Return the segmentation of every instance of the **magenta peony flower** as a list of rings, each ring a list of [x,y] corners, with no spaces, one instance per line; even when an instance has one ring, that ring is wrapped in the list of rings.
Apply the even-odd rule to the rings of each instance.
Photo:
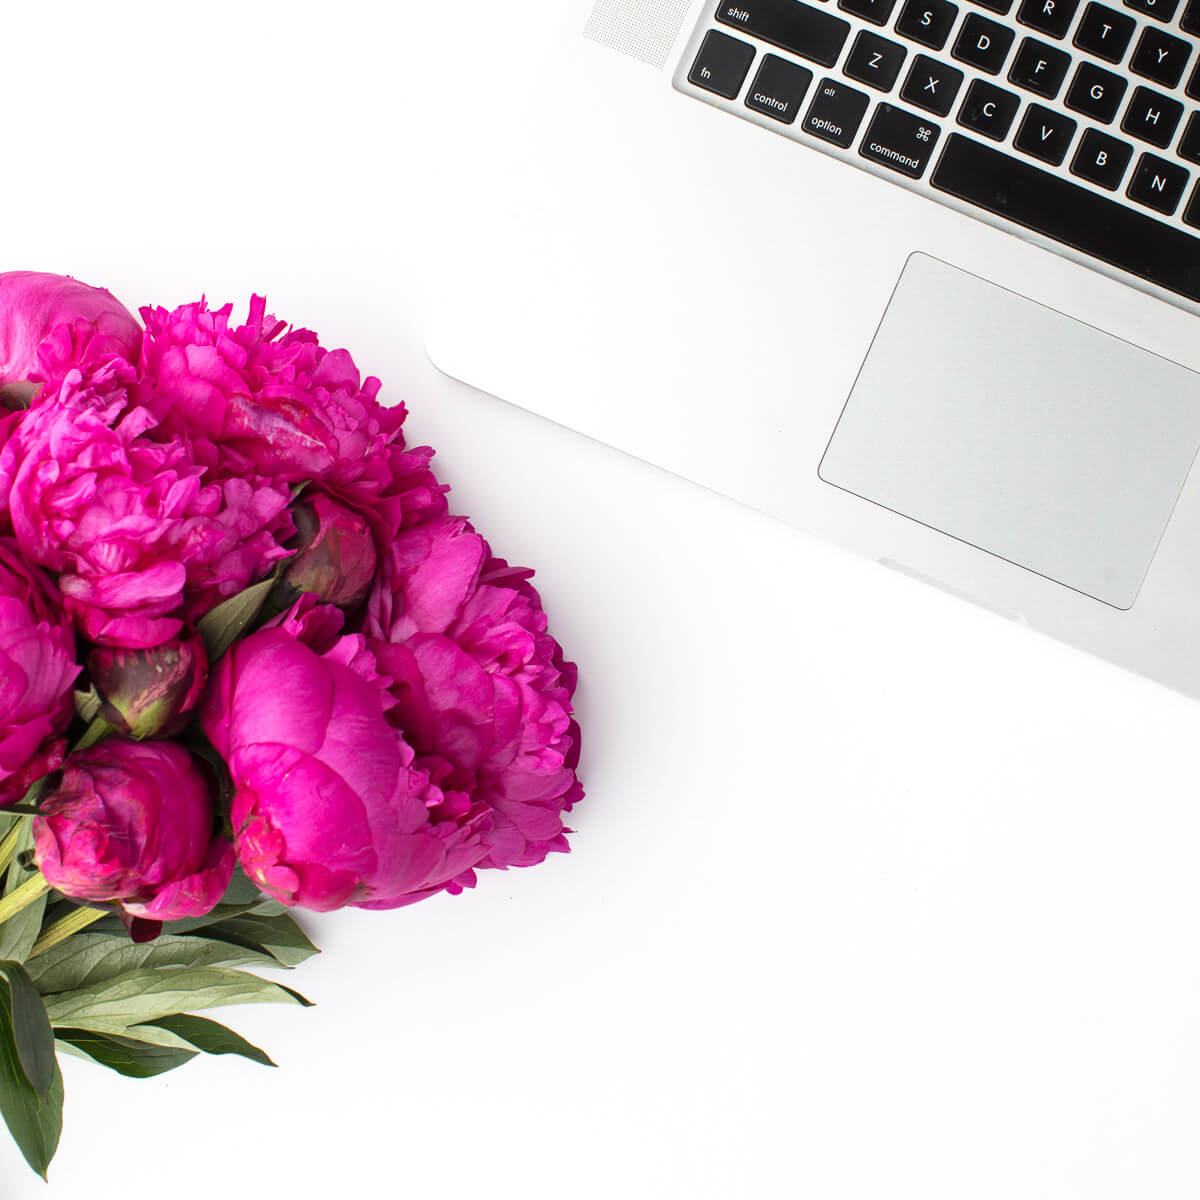
[[[528,581],[532,572],[510,568],[464,520],[453,518],[407,531],[390,548],[369,601],[365,629],[381,671],[392,677],[396,704],[387,715],[418,753],[418,762],[444,790],[486,805],[492,820],[482,836],[488,852],[478,864],[485,867],[528,866],[542,861],[548,852],[568,849],[561,817],[584,794],[575,776],[580,734],[571,714],[577,672],[549,633],[538,594]]]
[[[82,632],[97,643],[134,648],[153,647],[179,634],[184,624],[267,573],[274,562],[288,554],[279,543],[291,535],[287,487],[235,479],[211,482],[191,440],[181,435],[161,439],[152,414],[128,401],[132,369],[115,358],[96,371],[86,386],[79,371],[70,371],[56,396],[44,399],[21,418],[0,450],[0,514],[6,514],[25,555],[60,575],[59,584],[67,609]]]
[[[264,298],[253,296],[247,324],[230,328],[231,305],[211,311],[203,300],[168,312],[164,307],[141,309],[147,327],[141,359],[141,400],[161,418],[166,429],[203,437],[217,446],[225,472],[240,477],[259,475],[290,482],[319,481],[328,494],[350,506],[370,521],[382,546],[400,529],[445,512],[444,490],[428,469],[433,452],[427,448],[406,451],[401,429],[406,413],[403,405],[387,408],[378,403],[379,379],[362,379],[348,351],[322,349],[314,332],[293,329],[266,313]]]
[[[219,902],[232,876],[234,857],[229,841],[214,835],[215,811],[208,783],[183,746],[170,742],[134,742],[112,737],[94,747],[68,756],[60,785],[41,803],[44,815],[34,818],[35,858],[49,885],[73,899],[115,904],[131,916],[161,921],[204,915]]]
[[[65,748],[64,734],[73,714],[71,690],[79,669],[75,662],[74,635],[52,583],[41,570],[24,562],[13,539],[0,537],[0,807],[19,801],[34,782],[61,765]]]
[[[72,366],[114,356],[136,363],[140,350],[143,330],[137,319],[106,290],[89,286],[68,276],[28,271],[0,272],[0,384],[56,379]]]
[[[415,768],[413,751],[384,716],[391,699],[361,635],[335,636],[340,619],[331,607],[312,608],[311,601],[281,627],[263,630],[236,644],[218,666],[201,710],[201,725],[230,768],[235,791],[231,814],[238,858],[245,872],[261,889],[286,904],[328,911],[348,904],[368,908],[396,908],[445,888],[457,891],[485,850],[478,833],[487,816],[479,805],[472,814],[446,813],[446,796],[425,771]],[[316,647],[307,646],[297,635],[316,639]]]
[[[203,640],[198,634],[173,637],[159,646],[143,649],[96,646],[87,657],[88,675],[101,700],[100,715],[120,732],[139,739],[157,736],[173,736],[183,730],[200,698],[207,677],[208,661]]]
[[[300,592],[310,593],[320,600],[349,609],[365,598],[373,580],[377,563],[377,554],[369,525],[363,517],[321,494],[314,494],[310,500],[307,496],[291,508],[297,535],[288,545],[297,551],[283,570],[281,585],[293,601]]]

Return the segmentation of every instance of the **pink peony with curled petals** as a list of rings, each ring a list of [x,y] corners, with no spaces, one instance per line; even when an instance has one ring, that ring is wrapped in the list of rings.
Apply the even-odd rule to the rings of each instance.
[[[81,632],[97,643],[134,648],[154,647],[179,633],[185,623],[264,575],[286,552],[279,543],[292,533],[287,511],[290,494],[286,486],[232,479],[209,483],[191,440],[181,435],[160,439],[154,416],[128,399],[133,368],[114,358],[92,374],[86,386],[80,371],[69,372],[56,395],[44,398],[20,419],[0,450],[0,514],[6,514],[22,550],[32,560],[57,573],[67,609]]]
[[[13,538],[0,538],[0,807],[19,801],[34,782],[61,765],[65,748],[64,734],[73,714],[71,690],[79,669],[75,662],[74,635],[52,582],[40,569],[24,561]]]
[[[542,861],[548,852],[567,850],[562,816],[583,794],[575,775],[580,735],[571,713],[577,673],[547,629],[547,620],[528,571],[509,567],[463,519],[451,518],[402,533],[389,550],[368,603],[365,630],[381,671],[392,677],[395,705],[387,714],[418,752],[418,764],[431,772],[443,790],[488,806],[491,826],[482,835],[488,851],[480,867],[530,866]]]
[[[0,385],[31,381],[40,382],[63,375],[70,367],[114,356],[134,363],[139,356],[143,330],[136,318],[105,289],[90,286],[70,277],[40,272],[15,271],[0,273]]]
[[[174,309],[142,308],[146,331],[140,365],[142,402],[160,417],[166,429],[203,437],[217,447],[225,472],[238,476],[260,475],[291,483],[316,480],[332,496],[370,520],[382,546],[400,529],[445,512],[444,490],[428,467],[433,453],[429,448],[406,449],[401,429],[406,413],[403,405],[384,407],[378,401],[379,379],[362,379],[348,351],[323,349],[312,331],[291,328],[266,313],[264,297],[253,296],[245,325],[231,326],[232,304],[213,311],[202,301]]]
[[[363,635],[333,635],[342,619],[335,608],[314,605],[310,595],[280,627],[264,629],[235,645],[216,669],[200,715],[203,729],[228,764],[235,791],[231,811],[238,860],[252,882],[283,903],[323,911],[351,905],[369,908],[398,908],[442,889],[459,890],[486,851],[479,836],[488,816],[481,806],[465,816],[443,812],[446,797],[384,714],[392,701]]]

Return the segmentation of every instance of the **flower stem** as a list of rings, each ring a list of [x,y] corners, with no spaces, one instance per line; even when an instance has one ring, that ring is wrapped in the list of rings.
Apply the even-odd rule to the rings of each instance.
[[[41,933],[31,949],[28,958],[32,958],[48,950],[108,914],[104,910],[79,907],[45,928]]]
[[[39,871],[11,893],[0,900],[0,923],[6,921],[51,889],[50,885]]]

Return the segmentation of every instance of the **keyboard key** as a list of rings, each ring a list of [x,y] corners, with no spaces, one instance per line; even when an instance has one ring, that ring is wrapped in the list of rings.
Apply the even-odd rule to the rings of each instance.
[[[1183,213],[1183,221],[1194,227],[1200,227],[1200,183],[1198,183]]]
[[[895,25],[896,32],[927,47],[938,50],[943,48],[956,18],[958,10],[957,6],[947,0],[907,0]]]
[[[1200,37],[1200,0],[1189,0],[1180,19],[1180,27],[1184,32]]]
[[[887,24],[897,0],[838,0],[839,9],[860,17],[879,26]]]
[[[974,80],[970,86],[957,118],[960,124],[997,141],[1004,141],[1012,124],[1020,103],[1018,96],[983,80]]]
[[[1169,145],[1183,112],[1183,106],[1180,102],[1143,87],[1137,87],[1134,92],[1121,124],[1122,130],[1159,148],[1164,148]]]
[[[1176,149],[1178,155],[1190,162],[1200,165],[1200,112],[1193,112]]]
[[[879,104],[859,149],[860,156],[884,165],[911,178],[918,178],[922,175],[940,135],[940,126],[884,102]]]
[[[889,91],[895,82],[908,51],[902,46],[867,31],[860,31],[842,68],[844,75],[884,91]]]
[[[925,55],[916,55],[900,94],[901,98],[914,105],[941,116],[949,114],[964,77],[961,71],[937,61]]]
[[[1073,41],[1074,45],[1110,63],[1116,63],[1121,60],[1136,28],[1136,22],[1132,17],[1098,3],[1089,3],[1077,28]]]
[[[1196,67],[1193,71],[1185,90],[1186,94],[1193,99],[1200,100],[1200,61],[1198,61]]]
[[[1135,169],[1126,194],[1132,199],[1166,215],[1174,214],[1189,179],[1189,172],[1180,165],[1148,153],[1143,153]]]
[[[1179,0],[1124,0],[1125,6],[1167,23],[1173,18]]]
[[[1017,21],[1055,38],[1061,39],[1066,35],[1078,6],[1079,0],[1023,0],[1017,12]]]
[[[1007,15],[1011,8],[1013,0],[972,0],[972,2],[993,12],[1003,15]]]
[[[1014,32],[1007,27],[974,13],[969,13],[965,19],[952,51],[953,57],[990,74],[995,75],[999,73],[1015,38]]]
[[[1200,302],[1200,239],[1159,221],[1149,215],[963,135],[952,132],[931,175],[932,186],[963,201],[1029,229],[1196,302]]]
[[[1014,139],[1015,148],[1052,165],[1058,165],[1063,161],[1077,126],[1076,122],[1054,111],[1037,104],[1030,104]]]
[[[854,139],[869,103],[867,95],[835,79],[826,78],[819,85],[801,127],[806,133],[843,148],[848,148]]]
[[[1084,133],[1070,167],[1071,172],[1111,191],[1117,188],[1132,157],[1133,149],[1131,145],[1098,130],[1088,129]]]
[[[832,66],[840,53],[851,28],[849,22],[796,0],[724,0],[717,8],[716,20],[799,56],[826,66]]]
[[[1008,75],[1010,81],[1045,98],[1055,98],[1071,63],[1070,54],[1030,38],[1024,38],[1021,44]]]
[[[1127,80],[1084,60],[1079,66],[1065,97],[1065,103],[1068,108],[1107,124],[1113,121],[1127,88]]]
[[[717,31],[709,31],[706,35],[688,76],[689,81],[696,86],[728,99],[736,98],[755,55],[754,47]]]
[[[1191,52],[1189,43],[1156,27],[1146,27],[1130,60],[1130,69],[1168,89],[1175,87],[1181,78]]]
[[[800,65],[768,53],[762,62],[745,98],[746,106],[786,124],[794,123],[813,77],[812,72]]]

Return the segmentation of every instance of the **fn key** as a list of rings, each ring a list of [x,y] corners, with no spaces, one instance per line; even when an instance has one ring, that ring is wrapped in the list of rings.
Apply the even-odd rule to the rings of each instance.
[[[918,178],[923,174],[940,134],[940,126],[886,103],[880,103],[859,148],[859,154],[863,157],[879,163],[911,178]]]

